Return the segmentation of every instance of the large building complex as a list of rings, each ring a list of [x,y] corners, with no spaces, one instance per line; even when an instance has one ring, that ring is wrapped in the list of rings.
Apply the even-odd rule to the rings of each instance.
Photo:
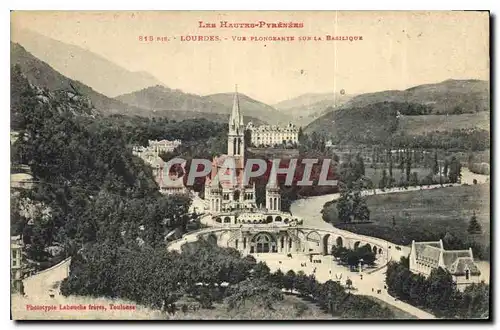
[[[225,244],[247,253],[289,253],[298,249],[297,237],[290,231],[300,220],[288,213],[281,211],[281,201],[280,190],[275,176],[272,174],[266,187],[265,205],[256,205],[256,197],[255,184],[244,180],[245,150],[244,134],[245,130],[237,92],[234,96],[232,112],[229,121],[228,144],[228,150],[226,155],[222,155],[213,159],[211,176],[207,178],[205,188],[205,198],[208,210],[215,226],[240,228],[229,239]]]
[[[283,127],[276,125],[266,125],[256,126],[251,122],[249,122],[246,128],[250,133],[250,140],[252,145],[256,147],[268,146],[281,145],[291,145],[298,144],[299,133],[299,129],[294,124],[290,123],[287,126]]]
[[[431,271],[440,267],[445,270],[449,271],[458,288],[463,288],[469,284],[479,282],[480,271],[474,261],[473,254],[471,249],[465,250],[445,250],[442,240],[429,242],[412,242],[411,250],[409,258],[409,264],[410,270],[414,273],[421,274],[427,277],[431,274]]]
[[[174,177],[171,173],[166,173],[165,162],[159,155],[163,152],[172,152],[177,146],[181,145],[181,140],[176,140],[172,141],[164,140],[159,141],[153,140],[149,140],[149,144],[148,147],[138,146],[133,146],[133,154],[139,157],[152,168],[153,175],[160,188],[160,192],[164,194],[180,194],[187,193],[188,191],[184,184],[183,179]],[[168,176],[169,180],[166,180]]]

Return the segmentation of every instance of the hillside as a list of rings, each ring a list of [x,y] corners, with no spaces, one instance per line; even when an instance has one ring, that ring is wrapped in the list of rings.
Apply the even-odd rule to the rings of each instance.
[[[119,101],[100,94],[88,86],[78,81],[73,80],[59,73],[46,63],[40,60],[25,50],[23,47],[16,43],[11,43],[11,65],[19,64],[22,73],[26,76],[29,82],[39,87],[47,88],[52,91],[63,90],[71,90],[74,88],[80,93],[86,95],[91,101],[96,109],[102,114],[120,113],[130,115],[136,114],[143,115],[143,110],[123,103]]]
[[[306,133],[316,132],[336,139],[340,142],[358,142],[375,139],[381,141],[383,141],[390,137],[396,130],[398,126],[397,115],[398,104],[390,102],[383,102],[358,108],[342,109],[324,115],[310,123],[305,129]]]
[[[19,43],[29,52],[49,65],[62,74],[72,79],[77,80],[93,88],[100,93],[110,97],[137,90],[149,86],[161,84],[157,79],[148,73],[144,72],[133,72],[121,67],[99,55],[77,46],[58,41],[29,30],[23,30],[13,29],[12,34],[12,41]]]
[[[172,111],[183,112],[187,111],[192,112],[200,112],[224,114],[229,114],[231,110],[227,106],[208,100],[201,96],[195,94],[185,93],[180,90],[168,88],[160,85],[156,85],[126,94],[117,96],[116,99],[128,104],[146,109],[150,111]]]
[[[432,109],[430,114],[474,113],[484,111],[489,111],[489,82],[480,80],[451,80],[451,79],[439,83],[422,85],[416,86],[403,91],[397,90],[369,93],[358,95],[342,105],[342,108],[358,108],[381,102],[406,102],[427,105]]]
[[[226,123],[228,119],[227,114],[208,113],[204,112],[170,111],[152,111],[135,106],[127,104],[116,99],[108,97],[94,90],[90,87],[78,81],[69,78],[61,74],[46,63],[38,59],[17,43],[11,43],[11,65],[19,64],[22,73],[26,76],[29,82],[38,87],[46,88],[51,91],[73,91],[74,88],[81,94],[85,95],[92,103],[97,112],[104,115],[117,114],[132,116],[136,115],[144,117],[161,117],[178,120],[197,118],[203,118],[214,121]],[[246,117],[246,121],[252,120],[258,123],[263,123],[256,118]]]
[[[273,107],[251,98],[243,94],[239,94],[240,107],[244,114],[254,117],[271,124],[285,124],[290,121],[291,117],[278,111]],[[213,102],[224,105],[229,113],[232,107],[234,93],[219,93],[205,96],[204,99],[209,102]]]
[[[438,131],[451,131],[455,129],[471,129],[476,128],[489,131],[490,129],[490,113],[486,111],[475,113],[471,113],[456,115],[431,115],[409,116],[404,116],[400,117],[398,128],[398,132],[406,132],[417,135]]]
[[[315,119],[327,112],[330,107],[340,106],[352,99],[353,95],[343,95],[331,93],[307,93],[294,98],[282,101],[274,105],[276,109],[292,117],[291,121],[298,125],[304,126],[310,123]]]
[[[155,113],[168,113],[172,118],[185,116],[189,116],[193,118],[206,118],[207,114],[211,117],[218,118],[223,118],[227,121],[228,116],[231,112],[234,94],[232,93],[203,96],[187,93],[177,89],[173,89],[163,86],[157,85],[116,97],[116,99],[127,104],[145,109]],[[264,123],[274,118],[272,113],[277,111],[267,105],[252,99],[242,94],[239,94],[240,106],[245,116],[245,122],[252,121],[258,124]]]
[[[422,148],[431,148],[482,151],[489,149],[490,144],[489,121],[489,112],[484,111],[475,113],[455,115],[407,115],[401,113],[415,111],[429,111],[428,107],[411,103],[381,102],[362,107],[342,109],[324,115],[314,121],[305,128],[306,133],[316,132],[324,135],[335,144],[384,144],[390,142],[393,146],[406,147],[410,146]]]

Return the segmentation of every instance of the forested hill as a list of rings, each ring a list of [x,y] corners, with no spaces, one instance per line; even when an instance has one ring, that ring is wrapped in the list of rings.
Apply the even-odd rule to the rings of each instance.
[[[481,80],[456,80],[450,79],[439,83],[419,85],[405,90],[393,90],[361,94],[356,96],[341,106],[341,108],[359,108],[382,102],[411,103],[424,105],[429,107],[430,111],[428,114],[453,114],[472,113],[490,110],[490,101],[489,82]]]
[[[133,156],[128,144],[131,140],[151,137],[141,135],[144,127],[157,127],[153,134],[167,134],[156,126],[154,120],[138,118],[140,124],[129,122],[124,123],[109,117],[94,119],[89,102],[79,102],[53,97],[53,90],[39,94],[41,89],[29,83],[17,66],[12,69],[11,88],[15,101],[13,110],[18,136],[12,146],[11,165],[23,164],[29,167],[34,180],[33,188],[12,194],[11,225],[13,235],[23,234],[28,260],[39,262],[49,262],[53,260],[47,251],[48,246],[62,246],[65,255],[70,255],[87,244],[99,242],[135,247],[138,239],[149,247],[163,244],[165,235],[176,227],[186,231],[188,209],[191,201],[187,196],[165,197],[160,194],[151,170],[140,158]],[[213,132],[209,125],[203,131],[195,124],[189,131],[193,137],[207,138]],[[27,205],[35,211],[29,213],[21,212],[22,205]],[[172,219],[168,224],[163,220]]]
[[[11,43],[11,65],[19,65],[22,72],[32,84],[42,88],[46,88],[52,91],[61,90],[71,90],[76,89],[79,93],[87,96],[92,102],[94,107],[102,114],[118,113],[127,114],[141,114],[143,111],[139,108],[127,105],[119,101],[105,96],[97,92],[88,86],[78,81],[73,80],[59,73],[46,63],[38,59],[28,52],[20,45],[15,43]]]
[[[301,126],[305,126],[324,114],[324,113],[329,112],[345,103],[355,95],[347,95],[331,92],[333,93],[312,93],[304,94],[294,98],[282,101],[274,105],[275,108],[291,117],[293,122]]]
[[[347,108],[328,113],[315,120],[304,129],[306,133],[316,132],[327,139],[331,139],[334,144],[362,144],[373,145],[382,144],[405,147],[412,146],[418,148],[442,148],[447,149],[452,148],[466,150],[484,150],[489,148],[489,116],[485,116],[486,111],[470,114],[458,114],[446,116],[440,115],[428,115],[433,112],[432,107],[416,103],[400,102],[380,102],[361,107]],[[446,117],[447,125],[435,125],[434,122],[442,122],[439,117]]]
[[[203,96],[184,92],[180,90],[157,85],[115,97],[116,99],[127,104],[145,109],[148,111],[156,113],[169,113],[173,116],[180,115],[186,116],[188,114],[196,118],[205,118],[220,117],[225,118],[226,123],[232,109],[234,94],[230,93],[218,94]],[[239,94],[240,107],[245,117],[245,122],[251,121],[257,124],[261,124],[269,122],[275,122],[284,116],[273,108],[261,102],[257,101],[242,94]]]
[[[29,30],[16,28],[12,30],[11,37],[13,41],[18,43],[24,47],[29,52],[39,59],[47,63],[53,68],[65,76],[78,81],[93,88],[98,92],[106,96],[111,97],[149,86],[162,83],[150,74],[146,72],[132,72],[95,53],[77,46],[59,41]]]
[[[267,123],[274,124],[285,124],[289,122],[292,117],[277,110],[271,106],[240,93],[239,96],[239,105],[244,115],[249,115]],[[225,106],[229,114],[233,104],[234,93],[230,92],[231,93],[221,93],[204,96],[204,99],[210,102],[216,102]],[[252,121],[256,124],[259,124],[259,122]]]

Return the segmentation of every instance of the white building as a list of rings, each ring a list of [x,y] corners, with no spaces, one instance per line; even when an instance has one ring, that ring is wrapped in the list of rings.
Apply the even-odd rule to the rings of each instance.
[[[454,281],[459,289],[462,289],[469,284],[480,282],[479,277],[481,274],[477,266],[474,261],[473,254],[471,249],[465,250],[445,250],[442,240],[437,241],[425,242],[412,242],[411,250],[409,260],[410,271],[414,273],[421,274],[425,276],[429,276],[432,270],[440,267],[450,272]]]
[[[153,175],[160,188],[160,192],[167,195],[174,194],[183,194],[188,192],[188,191],[183,182],[183,178],[175,178],[169,173],[165,173],[165,163],[159,155],[162,152],[172,152],[177,146],[181,145],[181,140],[176,140],[172,141],[164,140],[159,141],[153,140],[149,140],[149,147],[137,146],[133,146],[133,154],[139,157],[152,168]],[[171,180],[164,180],[168,176]]]
[[[183,143],[179,140],[175,140],[171,141],[167,140],[159,140],[161,141],[153,140],[149,140],[148,142],[149,146],[148,149],[152,150],[158,153],[158,154],[162,152],[170,152],[175,151],[173,150],[182,144]]]
[[[270,146],[284,144],[296,144],[299,142],[298,139],[299,128],[294,125],[295,124],[289,123],[286,127],[281,127],[277,125],[268,125],[254,126],[252,122],[249,122],[246,129],[250,131],[251,141],[252,145],[257,147],[264,146]]]

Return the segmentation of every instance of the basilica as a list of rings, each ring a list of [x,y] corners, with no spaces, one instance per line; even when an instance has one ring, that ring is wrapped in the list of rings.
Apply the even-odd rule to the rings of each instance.
[[[267,227],[283,227],[286,234],[286,227],[293,226],[301,222],[301,221],[289,213],[281,211],[281,200],[280,189],[275,176],[271,176],[266,186],[266,192],[265,205],[257,205],[255,184],[244,180],[245,150],[245,142],[244,137],[245,127],[239,103],[238,92],[234,95],[232,111],[229,120],[228,142],[227,153],[213,158],[211,175],[206,179],[205,188],[205,199],[208,211],[212,215],[213,225],[225,227],[258,227],[265,232]],[[281,247],[276,243],[281,237],[276,240],[276,236],[280,236],[278,230],[268,244],[260,244],[255,246],[255,252],[281,252],[285,247],[284,242]],[[245,242],[247,238],[244,234],[240,242]],[[248,244],[249,252],[253,250]],[[265,238],[272,237],[266,234]],[[248,240],[252,239],[249,234]]]

